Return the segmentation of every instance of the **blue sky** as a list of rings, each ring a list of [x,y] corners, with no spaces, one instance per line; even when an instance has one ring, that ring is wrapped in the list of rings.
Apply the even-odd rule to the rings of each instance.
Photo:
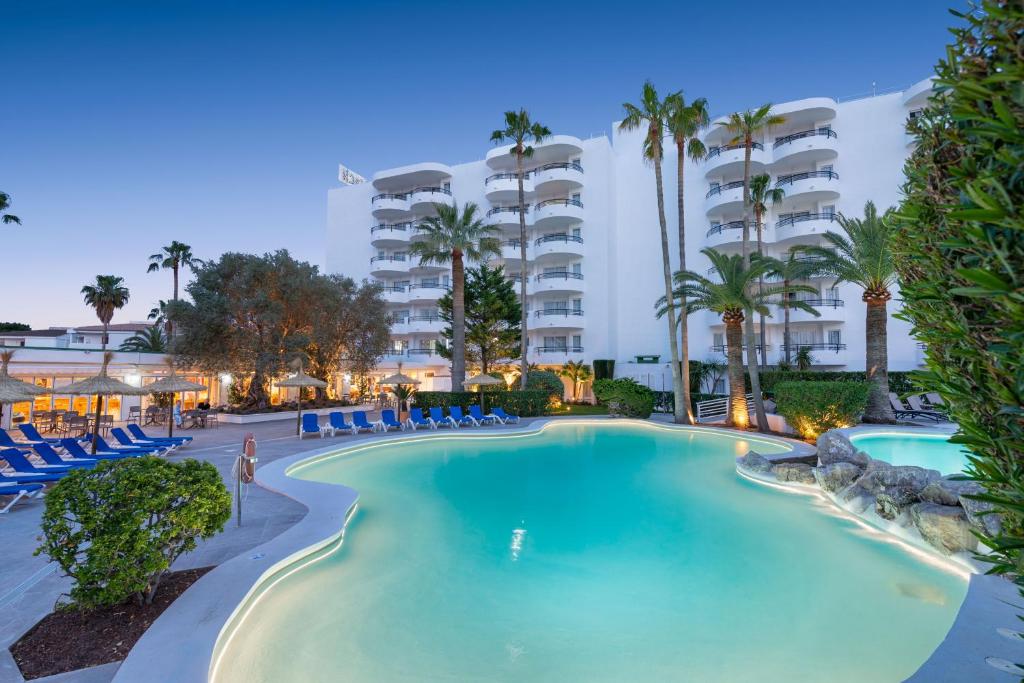
[[[98,273],[122,275],[132,291],[132,301],[114,320],[142,319],[156,299],[170,297],[170,274],[146,274],[146,256],[173,239],[188,242],[200,257],[215,257],[227,250],[259,252],[285,247],[301,258],[323,265],[326,190],[335,185],[338,162],[369,176],[375,170],[426,159],[457,163],[481,157],[505,110],[522,106],[553,130],[584,137],[605,132],[648,77],[663,91],[682,88],[689,97],[706,96],[715,114],[766,102],[821,95],[846,96],[909,84],[929,75],[949,40],[952,1],[781,2],[774,11],[762,2],[569,3],[333,2],[72,2],[0,0],[4,26],[0,50],[4,102],[0,107],[0,189],[9,193],[24,226],[3,227],[1,318],[41,326],[95,322],[77,292]]]

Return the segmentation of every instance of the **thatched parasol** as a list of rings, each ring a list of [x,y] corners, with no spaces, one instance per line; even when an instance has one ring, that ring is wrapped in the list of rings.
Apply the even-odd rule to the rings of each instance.
[[[168,393],[172,395],[168,408],[168,437],[173,437],[173,409],[176,392],[197,391],[202,391],[208,388],[204,385],[188,381],[176,375],[173,360],[169,358],[165,360],[169,370],[169,375],[150,384],[145,387],[146,392],[151,394]]]
[[[22,381],[10,376],[8,372],[8,365],[14,353],[13,349],[0,353],[0,421],[2,421],[4,404],[11,404],[33,399],[37,395],[50,393],[48,389]]]
[[[142,395],[148,393],[147,389],[136,387],[112,378],[107,375],[107,368],[113,356],[113,352],[107,351],[103,353],[103,360],[100,373],[96,376],[85,379],[62,388],[61,394],[97,396],[97,404],[92,443],[92,454],[96,453],[96,442],[102,410],[103,397],[113,395]]]
[[[329,385],[322,380],[305,375],[301,361],[298,363],[296,375],[277,382],[277,387],[299,387],[298,395],[297,434],[301,439],[302,394],[302,387],[310,387],[325,388]]]
[[[463,384],[467,386],[478,386],[480,389],[481,411],[485,410],[484,394],[482,387],[486,385],[491,385],[506,384],[503,381],[485,374],[479,374],[464,381]]]
[[[399,369],[398,373],[388,376],[379,381],[378,384],[386,386],[413,385],[419,385],[420,381],[404,374]]]

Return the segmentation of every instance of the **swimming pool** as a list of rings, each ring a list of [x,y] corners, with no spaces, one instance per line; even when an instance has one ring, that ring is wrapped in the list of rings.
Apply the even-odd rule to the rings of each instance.
[[[883,431],[854,434],[849,437],[857,448],[868,453],[871,457],[889,462],[894,465],[913,465],[936,470],[945,475],[961,473],[968,462],[962,446],[948,442],[950,433],[924,433]]]
[[[891,543],[882,542],[849,519],[813,509],[813,498],[787,494],[743,479],[735,473],[734,458],[753,447],[764,453],[781,452],[785,446],[725,434],[673,430],[631,423],[589,424],[551,423],[540,434],[416,439],[301,465],[290,472],[294,477],[350,485],[360,492],[360,509],[350,524],[345,543],[299,562],[262,594],[225,642],[215,681],[500,681],[759,680],[899,681],[913,672],[942,640],[967,590],[962,577],[918,560]]]

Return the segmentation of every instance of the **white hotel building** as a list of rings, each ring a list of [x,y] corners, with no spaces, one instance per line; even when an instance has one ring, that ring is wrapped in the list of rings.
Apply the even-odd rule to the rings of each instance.
[[[520,274],[515,160],[508,146],[491,148],[481,160],[451,166],[438,162],[425,162],[377,172],[368,183],[346,184],[328,191],[327,270],[381,282],[394,319],[392,349],[380,369],[388,373],[399,361],[428,388],[447,388],[450,375],[448,364],[433,351],[443,325],[437,316],[437,301],[449,285],[449,268],[422,264],[408,255],[408,246],[417,239],[416,223],[432,212],[434,202],[477,203],[486,219],[500,228],[505,269],[512,278],[528,278],[529,360],[542,365],[559,365],[568,360],[615,359],[616,376],[631,376],[657,389],[671,387],[666,321],[654,318],[654,301],[663,294],[661,254],[653,169],[641,160],[642,131],[620,133],[615,125],[612,136],[583,139],[557,133],[536,146],[525,180],[528,270]],[[787,120],[760,139],[752,153],[752,174],[769,173],[786,198],[763,218],[766,252],[779,257],[795,245],[820,243],[822,232],[839,229],[835,214],[861,216],[866,200],[873,200],[881,212],[898,203],[903,165],[912,144],[904,122],[925,104],[932,85],[927,79],[903,91],[840,102],[825,96],[777,104],[773,109]],[[737,252],[741,240],[743,149],[729,147],[729,134],[712,124],[702,137],[710,152],[704,160],[684,166],[687,267],[702,272],[711,266],[699,250],[705,247]],[[809,346],[818,368],[864,370],[865,309],[858,287],[815,277],[817,317],[796,310],[791,313],[793,346]],[[716,314],[702,311],[690,317],[690,358],[723,358],[724,328]],[[890,317],[888,347],[891,370],[917,368],[923,355],[905,323]],[[665,202],[674,268],[678,268],[675,147],[668,143],[664,165]],[[781,310],[766,325],[767,359],[772,365],[784,356]],[[890,314],[899,308],[898,293],[890,304]]]

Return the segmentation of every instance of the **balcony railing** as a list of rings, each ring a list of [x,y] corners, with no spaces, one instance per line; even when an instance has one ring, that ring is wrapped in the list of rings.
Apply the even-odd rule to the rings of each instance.
[[[436,349],[428,348],[415,348],[411,349],[408,349],[408,353],[410,356],[415,355],[422,355],[431,356],[437,353]]]
[[[537,203],[534,208],[539,209],[543,207],[554,205],[573,206],[583,208],[583,205],[581,201],[576,199],[558,198],[560,199],[550,199]]]
[[[514,180],[518,178],[518,174],[516,173],[503,172],[503,173],[492,174],[485,179],[485,184],[489,184],[493,181],[500,180]],[[523,175],[524,180],[529,178],[532,172],[526,171]]]
[[[775,186],[778,187],[798,181],[813,178],[824,178],[828,180],[838,179],[839,175],[835,171],[827,170],[820,170],[816,171],[808,171],[779,177],[776,181]]]
[[[377,256],[373,256],[370,260],[371,264],[377,262],[406,262],[406,255],[379,255]]]
[[[542,273],[535,276],[535,280],[539,282],[540,281],[550,279],[564,279],[566,280],[571,279],[582,280],[583,276],[582,273],[571,272],[567,271],[560,271],[556,272],[552,272]]]
[[[584,349],[582,346],[571,346],[567,345],[565,346],[544,346],[534,347],[534,350],[541,353],[582,353]]]
[[[844,307],[844,301],[836,298],[804,298],[791,299],[788,301],[792,302],[801,302],[814,307],[831,307],[833,308]]]
[[[791,350],[796,351],[800,349],[819,350],[826,350],[836,352],[847,349],[846,343],[813,342],[815,343],[796,343],[788,345]],[[782,343],[781,348],[784,352],[788,346]]]
[[[707,231],[706,236],[709,237],[713,235],[721,233],[726,230],[742,229],[744,225],[744,221],[740,220],[713,226]],[[758,225],[752,222],[751,223],[751,229],[756,231]],[[764,224],[760,224],[760,228],[764,228]]]
[[[827,138],[837,138],[837,134],[832,130],[828,128],[807,130],[798,132],[778,138],[774,142],[773,149],[800,139],[816,136],[823,136]]]
[[[559,234],[553,234],[540,237],[535,240],[534,245],[538,246],[544,243],[555,242],[566,242],[564,243],[572,242],[582,244],[583,240],[582,236]]]
[[[519,213],[519,206],[514,206],[512,207],[496,207],[489,210],[486,215],[490,216],[501,213]],[[529,212],[531,207],[527,205],[523,208],[525,212]]]
[[[406,322],[440,322],[441,318],[437,315],[428,315],[419,315],[409,316],[406,320]]]
[[[744,149],[745,145],[743,144],[732,144],[730,145],[718,146],[710,148],[707,153],[706,158],[708,160],[719,155],[723,152],[739,149]],[[764,145],[758,142],[753,142],[751,148],[764,151]]]
[[[406,194],[388,193],[382,193],[373,196],[370,202],[375,202],[380,199],[389,199],[406,200],[409,196]]]
[[[371,234],[381,231],[405,231],[411,229],[413,223],[407,222],[402,223],[392,224],[380,224],[372,226],[370,229]]]
[[[409,290],[419,289],[436,290],[450,291],[450,286],[444,284],[436,283],[426,283],[422,284],[414,284],[409,286]]]
[[[743,187],[743,181],[739,180],[723,184],[713,187],[707,192],[706,197],[707,199],[724,191]]]
[[[780,228],[792,225],[799,222],[820,220],[831,221],[837,221],[836,214],[832,213],[808,213],[806,214],[797,214],[785,217],[776,222],[776,228]]]
[[[451,190],[447,188],[434,186],[426,186],[424,187],[418,187],[411,190],[409,194],[423,193],[440,194],[451,196],[452,194]]]
[[[404,293],[408,290],[405,286],[397,285],[386,285],[382,287],[382,291],[386,292],[399,293]]]
[[[728,346],[725,344],[715,344],[710,347],[712,352],[716,352],[723,353],[727,352]],[[769,345],[762,347],[762,345],[755,345],[755,348],[758,353],[760,353],[765,349],[770,350],[772,345]],[[745,343],[742,347],[745,352],[748,347]]]
[[[543,171],[559,169],[566,170],[573,170],[583,174],[583,168],[579,163],[565,162],[557,162],[543,165],[537,168],[533,169],[532,173],[536,174]]]
[[[577,316],[583,316],[583,311],[578,309],[542,309],[534,312],[535,317],[550,316],[560,316],[564,317]]]

